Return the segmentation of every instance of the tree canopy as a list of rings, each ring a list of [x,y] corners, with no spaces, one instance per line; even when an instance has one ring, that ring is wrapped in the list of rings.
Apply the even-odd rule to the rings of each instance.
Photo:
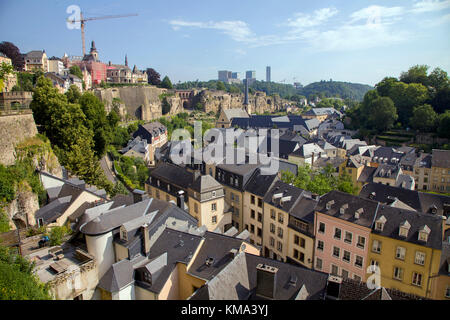
[[[0,43],[0,52],[4,54],[6,57],[10,58],[15,70],[22,70],[24,66],[24,61],[20,52],[19,48],[12,43],[10,42],[4,41]]]
[[[148,81],[149,84],[159,86],[161,83],[160,75],[155,69],[151,68],[147,68],[146,73],[147,71]]]
[[[161,83],[161,87],[164,88],[169,89],[173,89],[173,86],[168,76],[165,76],[162,81]]]

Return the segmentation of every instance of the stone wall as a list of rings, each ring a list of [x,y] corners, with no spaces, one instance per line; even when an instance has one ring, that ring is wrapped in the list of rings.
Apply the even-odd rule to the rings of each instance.
[[[151,86],[136,86],[134,87],[122,87],[103,89],[95,89],[94,93],[104,102],[107,113],[112,109],[112,102],[114,98],[120,99],[124,106],[120,111],[122,113],[126,112],[131,117],[148,121],[162,117],[162,100],[159,98],[161,94],[169,92],[175,94],[166,96],[167,101],[171,107],[169,113],[170,116],[184,111],[183,103],[188,102],[187,104],[191,107],[199,103],[203,104],[205,112],[219,112],[224,109],[239,108],[243,108],[244,97],[244,93],[236,94],[231,94],[227,92],[205,89],[201,90],[193,89],[187,97],[186,90],[182,91],[168,90]],[[251,113],[258,113],[271,112],[283,109],[285,104],[290,102],[280,98],[279,96],[268,96],[263,92],[259,92],[249,96],[249,108]]]
[[[32,114],[22,114],[18,115],[12,115],[0,116],[0,163],[6,165],[10,165],[14,164],[15,158],[15,146],[28,137],[34,137],[38,133],[34,119]]]

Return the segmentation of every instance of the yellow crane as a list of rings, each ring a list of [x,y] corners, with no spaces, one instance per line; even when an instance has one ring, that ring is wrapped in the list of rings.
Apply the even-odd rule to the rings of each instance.
[[[67,19],[67,21],[71,23],[80,22],[81,29],[82,43],[82,47],[83,55],[84,57],[86,53],[85,44],[85,29],[84,31],[85,23],[86,21],[101,20],[105,19],[120,18],[134,16],[138,16],[138,14],[133,14],[113,15],[109,15],[100,17],[96,17],[84,18],[82,12],[80,12],[80,18],[79,20],[71,19]]]

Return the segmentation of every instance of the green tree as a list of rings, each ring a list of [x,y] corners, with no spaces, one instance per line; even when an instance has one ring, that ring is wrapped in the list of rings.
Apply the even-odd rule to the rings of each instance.
[[[78,77],[79,79],[83,80],[83,75],[81,70],[79,66],[78,65],[74,65],[69,68],[69,73],[74,75]]]
[[[433,131],[436,129],[437,120],[438,116],[436,112],[433,109],[431,105],[426,104],[421,106],[415,107],[413,111],[413,115],[410,121],[412,128],[428,132]]]
[[[10,226],[9,221],[10,221],[5,211],[1,208],[0,209],[0,233],[6,232],[10,231]]]
[[[2,64],[0,66],[0,92],[2,92],[4,83],[7,79],[9,74],[12,74],[13,72],[13,66],[8,64],[4,62],[2,62]]]
[[[34,265],[26,259],[7,248],[0,245],[0,300],[48,300],[52,299],[48,285],[42,284],[36,276],[32,273]]]
[[[447,110],[446,112],[440,115],[439,114],[438,123],[438,127],[437,132],[440,137],[450,139],[450,110]]]
[[[416,65],[412,67],[406,72],[403,72],[400,76],[400,81],[405,83],[407,84],[414,83],[421,84],[425,86],[429,86],[429,81],[427,73],[428,73],[429,66],[425,65]]]
[[[223,82],[222,81],[218,81],[217,84],[216,90],[217,88],[217,90],[226,91],[226,88]]]
[[[168,76],[165,76],[162,81],[161,83],[161,87],[164,88],[169,89],[173,89],[173,86]]]
[[[81,97],[81,93],[79,89],[76,85],[71,85],[68,90],[65,94],[68,100],[68,102],[73,103],[78,103],[78,102]]]
[[[65,235],[65,231],[63,227],[57,226],[51,229],[49,237],[50,242],[50,246],[56,246],[61,245],[62,241],[63,243],[63,238]]]
[[[396,108],[392,100],[388,97],[380,97],[371,102],[371,112],[368,117],[368,123],[372,126],[379,131],[383,131],[392,128],[394,124],[398,117]]]

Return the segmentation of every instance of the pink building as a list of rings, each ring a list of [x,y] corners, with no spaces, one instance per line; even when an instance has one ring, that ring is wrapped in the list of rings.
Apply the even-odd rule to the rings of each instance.
[[[315,234],[315,246],[314,269],[320,271],[340,276],[344,278],[350,278],[361,281],[365,279],[367,263],[369,240],[371,229],[377,210],[378,202],[362,198],[338,191],[332,191],[321,197],[316,209],[314,222]]]

